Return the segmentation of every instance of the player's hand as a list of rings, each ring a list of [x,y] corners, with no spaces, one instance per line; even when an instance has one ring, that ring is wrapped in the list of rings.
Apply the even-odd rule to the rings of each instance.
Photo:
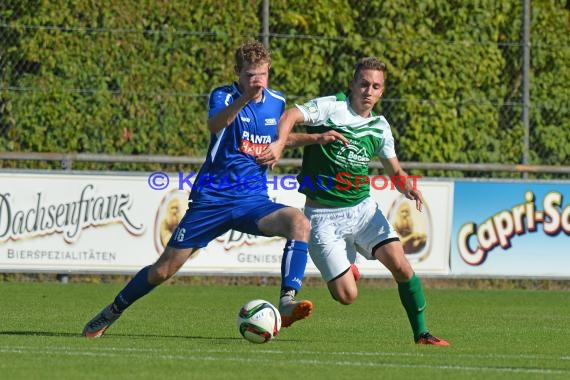
[[[267,146],[257,157],[256,161],[258,164],[267,166],[272,170],[276,165],[281,156],[282,152],[284,148],[284,144],[275,141]]]
[[[330,130],[319,135],[317,139],[317,143],[323,145],[325,145],[333,142],[339,140],[346,146],[350,143],[349,142],[347,138],[338,132],[333,130]]]
[[[254,84],[249,86],[245,90],[242,95],[247,102],[248,102],[260,96],[262,91],[264,87],[262,85],[258,84]]]
[[[404,194],[407,198],[411,200],[415,200],[416,204],[416,209],[420,212],[422,211],[423,207],[423,197],[421,191],[418,189],[411,189],[413,190],[406,191]]]

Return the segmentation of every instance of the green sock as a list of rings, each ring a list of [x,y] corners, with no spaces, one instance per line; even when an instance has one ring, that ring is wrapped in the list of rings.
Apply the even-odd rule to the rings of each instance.
[[[426,300],[423,291],[420,279],[414,274],[410,280],[402,283],[398,283],[398,290],[401,301],[405,309],[414,334],[414,340],[418,339],[420,334],[428,331],[425,319]]]

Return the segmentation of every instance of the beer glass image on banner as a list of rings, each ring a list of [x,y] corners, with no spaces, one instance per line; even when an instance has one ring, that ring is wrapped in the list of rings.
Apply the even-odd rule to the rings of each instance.
[[[388,214],[388,219],[398,233],[406,255],[411,262],[419,262],[424,260],[428,257],[430,253],[432,233],[432,223],[429,205],[424,197],[423,212],[419,212],[409,200],[401,194],[393,203],[390,208]]]
[[[173,232],[182,218],[187,208],[188,200],[188,192],[175,189],[166,194],[162,199],[157,209],[154,225],[154,234],[155,246],[158,253],[161,254],[166,246]]]

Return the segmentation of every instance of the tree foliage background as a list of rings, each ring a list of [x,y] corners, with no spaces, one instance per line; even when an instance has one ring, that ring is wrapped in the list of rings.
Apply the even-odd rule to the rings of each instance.
[[[209,140],[206,124],[208,94],[214,87],[234,81],[233,54],[239,43],[262,38],[262,0],[221,1],[111,0],[3,0],[0,6],[0,151],[73,152],[202,156],[206,152]],[[387,88],[378,110],[386,116],[395,134],[401,161],[520,164],[523,156],[522,89],[522,1],[458,0],[441,1],[381,0],[270,0],[269,44],[273,55],[271,86],[287,94],[289,106],[316,96],[332,94],[347,87],[357,58],[373,54],[388,63]],[[533,0],[531,17],[530,164],[570,165],[570,7],[565,0]],[[154,165],[79,163],[75,168],[98,169],[102,168],[148,170]],[[27,162],[26,167],[53,167],[54,163]],[[460,172],[432,172],[423,174],[464,175]],[[299,151],[287,151],[289,157],[299,156]],[[1,166],[23,165],[4,161]]]

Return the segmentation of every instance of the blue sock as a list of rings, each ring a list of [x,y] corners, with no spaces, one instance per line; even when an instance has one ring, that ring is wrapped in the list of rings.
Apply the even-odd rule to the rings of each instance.
[[[157,286],[148,282],[148,273],[151,266],[147,266],[140,270],[119,293],[116,297],[113,304],[117,312],[122,312],[140,298],[147,294]]]
[[[299,291],[302,285],[308,256],[308,244],[305,242],[294,240],[288,240],[286,243],[282,259],[281,272],[282,279],[281,290],[289,290],[293,289],[295,293]]]

